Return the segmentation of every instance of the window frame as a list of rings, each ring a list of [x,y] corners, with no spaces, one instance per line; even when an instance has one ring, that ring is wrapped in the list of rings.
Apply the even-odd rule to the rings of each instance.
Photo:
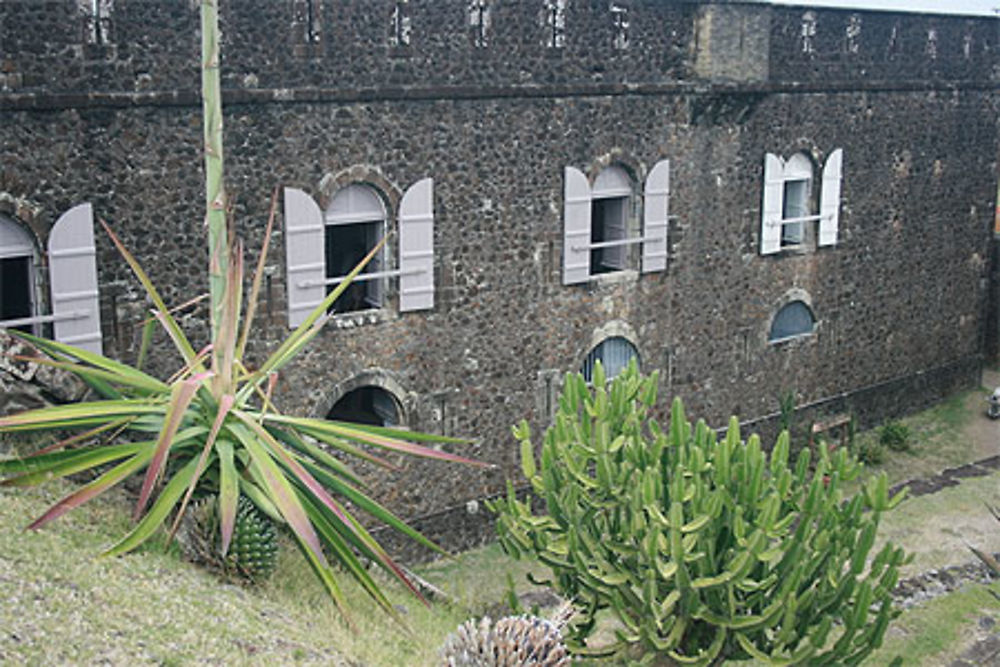
[[[808,151],[797,151],[787,161],[772,153],[765,153],[759,253],[763,255],[806,251],[814,242],[818,248],[837,245],[841,199],[843,149],[837,148],[828,155],[819,176],[820,188],[816,187],[817,178],[816,165]],[[805,182],[801,196],[796,206],[798,215],[790,215],[788,203],[789,184]]]
[[[324,271],[326,280],[343,279],[357,263],[388,234],[388,212],[384,197],[378,189],[366,183],[355,181],[338,188],[330,199],[323,213]],[[381,275],[391,268],[386,265],[389,254],[385,245],[354,280],[349,289],[363,285],[365,307],[338,311],[332,309],[347,295],[346,291],[331,306],[331,314],[340,315],[380,310],[386,307],[386,276]],[[350,261],[345,273],[331,274],[329,250],[337,228],[361,226],[365,226],[360,231],[365,238],[361,257]],[[335,207],[346,198],[346,210],[336,212]],[[326,285],[327,296],[335,288],[337,283]],[[363,208],[363,204],[373,204],[374,208]],[[370,278],[365,275],[379,275]],[[362,203],[358,198],[367,199]]]
[[[666,271],[668,253],[667,242],[669,220],[674,217],[669,214],[670,182],[670,160],[660,158],[646,174],[641,199],[636,187],[637,181],[626,167],[617,163],[606,166],[595,177],[593,184],[584,172],[572,166],[564,167],[563,214],[563,262],[562,281],[563,285],[582,284],[608,276],[635,275],[635,263],[639,262],[639,274]],[[616,200],[620,203],[620,230],[610,235],[607,229],[610,218],[599,215],[609,203]],[[601,261],[609,255],[608,249],[620,249],[617,265]],[[641,245],[641,252],[629,250],[634,245]],[[596,268],[599,263],[607,267],[603,271]]]
[[[41,292],[39,285],[40,253],[31,233],[15,220],[7,216],[0,214],[0,260],[25,259],[27,263],[24,278],[27,285],[29,310],[28,314],[14,318],[4,319],[0,313],[0,323],[7,321],[18,321],[24,319],[34,319],[38,317],[42,310],[39,296]],[[15,328],[29,327],[32,335],[41,335],[41,322],[28,322]]]
[[[607,335],[590,348],[579,368],[580,373],[588,384],[592,384],[593,378],[593,371],[597,361],[601,361],[602,365],[605,369],[606,380],[610,382],[620,373],[626,369],[633,359],[641,370],[642,357],[637,346],[633,340],[620,334]],[[624,364],[619,364],[616,372],[612,373],[605,366],[603,349],[619,340],[630,353],[625,360]]]
[[[775,310],[770,319],[767,331],[767,343],[771,346],[777,346],[795,341],[808,339],[816,335],[819,325],[819,321],[811,304],[805,295],[795,294],[782,301],[781,305]],[[775,326],[782,314],[797,305],[801,305],[810,318],[810,326],[809,330],[779,337],[773,336]]]

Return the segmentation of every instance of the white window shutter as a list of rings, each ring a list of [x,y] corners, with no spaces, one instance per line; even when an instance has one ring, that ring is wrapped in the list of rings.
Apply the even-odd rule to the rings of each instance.
[[[760,237],[760,251],[762,255],[777,253],[781,250],[784,174],[784,169],[782,160],[774,154],[768,153],[765,155],[763,196]]]
[[[93,213],[91,204],[80,204],[62,215],[51,230],[48,242],[48,248],[52,310],[54,317],[54,337],[58,342],[66,343],[97,354],[102,354],[102,339],[100,321],[100,310],[93,227]]]
[[[819,237],[819,246],[829,246],[837,244],[841,193],[843,150],[838,148],[829,155],[823,169],[820,208]]]
[[[591,240],[591,191],[588,179],[581,171],[573,167],[565,167],[564,199],[564,243],[563,284],[574,284],[588,281],[590,277],[590,250],[588,246]]]
[[[326,290],[323,282],[325,278],[325,228],[322,212],[312,197],[303,191],[295,188],[284,188],[286,266],[288,322],[289,327],[298,327],[325,298]]]
[[[404,194],[400,203],[399,226],[400,312],[432,309],[434,305],[434,249],[433,179],[425,178],[410,186]]]
[[[642,247],[641,273],[665,271],[667,262],[667,238],[669,207],[669,160],[662,160],[656,163],[648,175],[645,183],[643,228],[642,235],[644,239]]]

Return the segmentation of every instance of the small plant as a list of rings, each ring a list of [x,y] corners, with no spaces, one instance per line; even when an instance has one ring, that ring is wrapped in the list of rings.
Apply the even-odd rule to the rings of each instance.
[[[860,462],[869,465],[878,465],[884,462],[886,455],[886,447],[879,441],[865,438],[856,442],[854,449],[854,454]]]
[[[908,451],[911,449],[910,436],[910,430],[904,423],[897,421],[891,421],[878,428],[878,434],[879,442],[883,445],[894,451]]]
[[[178,539],[186,556],[193,561],[223,572],[230,577],[254,583],[264,581],[272,575],[277,564],[278,548],[278,536],[274,521],[259,511],[245,495],[239,497],[232,539],[228,554],[221,550],[219,505],[217,496],[210,496],[191,503],[178,531]]]
[[[778,397],[779,407],[779,430],[791,433],[793,430],[796,407],[796,395],[793,390],[789,389],[781,392]]]
[[[478,621],[468,620],[448,637],[441,651],[442,663],[447,667],[521,667],[527,665],[542,667],[569,667],[570,657],[563,643],[560,631],[568,616],[564,610],[572,608],[564,607],[553,621],[529,615],[511,616],[500,619],[494,624],[488,616]]]
[[[857,477],[861,468],[843,447],[832,455],[821,447],[814,468],[807,448],[790,464],[788,432],[782,432],[769,456],[755,434],[744,442],[735,416],[722,440],[701,420],[693,428],[676,398],[666,432],[650,415],[656,400],[658,376],[641,377],[634,363],[607,387],[603,368],[596,366],[592,388],[578,374],[567,376],[555,423],[546,430],[538,458],[525,421],[513,429],[521,448],[522,468],[535,493],[543,499],[548,513],[537,515],[513,493],[493,503],[501,545],[513,557],[534,556],[553,570],[555,587],[582,611],[565,642],[572,651],[595,656],[634,650],[688,664],[706,665],[725,658],[752,658],[772,664],[848,665],[860,663],[881,641],[889,622],[898,615],[890,595],[906,556],[891,543],[872,553],[880,516],[900,502],[903,494],[890,498],[884,473],[865,482],[860,493],[845,501],[841,485]],[[618,622],[615,642],[606,646],[586,645],[604,609]]]

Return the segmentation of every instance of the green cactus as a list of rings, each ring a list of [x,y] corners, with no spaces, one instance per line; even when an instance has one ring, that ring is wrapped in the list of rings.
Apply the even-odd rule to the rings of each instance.
[[[905,558],[903,550],[890,544],[872,554],[879,517],[902,500],[902,494],[890,498],[884,474],[864,484],[862,492],[845,501],[842,485],[858,476],[861,466],[842,449],[831,455],[822,447],[814,465],[806,448],[791,465],[786,431],[768,455],[755,434],[743,441],[735,416],[722,440],[701,420],[692,427],[678,398],[673,403],[669,428],[665,433],[650,415],[656,398],[658,375],[642,378],[634,363],[608,386],[599,367],[591,387],[578,375],[568,375],[554,424],[545,433],[538,461],[526,421],[513,429],[521,445],[522,469],[534,492],[546,502],[547,514],[536,515],[512,493],[490,505],[498,515],[498,535],[504,550],[516,557],[534,555],[553,570],[556,587],[583,610],[566,644],[575,652],[597,654],[627,649],[668,656],[681,664],[708,664],[723,657],[750,657],[773,664],[857,664],[881,643],[887,625],[897,614],[889,597]],[[601,609],[609,609],[620,623],[614,645],[596,648],[585,645]]]

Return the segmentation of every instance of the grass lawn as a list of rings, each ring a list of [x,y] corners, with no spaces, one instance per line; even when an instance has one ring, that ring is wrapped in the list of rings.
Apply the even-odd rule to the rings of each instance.
[[[405,630],[369,604],[363,592],[349,582],[343,585],[354,610],[350,626],[339,616],[291,544],[285,546],[275,578],[260,588],[230,585],[186,563],[161,541],[125,557],[106,559],[96,556],[129,529],[129,506],[122,492],[111,492],[35,533],[20,529],[74,486],[57,480],[40,489],[0,489],[0,664],[218,664],[435,665],[443,639],[468,617],[502,614],[512,580],[519,594],[534,592],[526,573],[544,578],[546,569],[507,558],[495,545],[419,568],[419,574],[446,592],[452,602],[426,607],[391,581],[385,581],[387,591],[409,627]],[[1000,552],[1000,528],[982,503],[1000,504],[1000,472],[906,501],[883,519],[879,537],[904,544],[916,557],[902,576],[972,560],[965,543]],[[906,665],[947,665],[978,638],[994,632],[1000,605],[984,586],[973,585],[906,610],[888,631],[885,646],[865,664],[884,665],[899,654]],[[1000,424],[981,418],[982,390],[959,395],[929,411],[904,419],[913,434],[912,452],[889,452],[883,467],[894,481],[921,476],[1000,452]]]

